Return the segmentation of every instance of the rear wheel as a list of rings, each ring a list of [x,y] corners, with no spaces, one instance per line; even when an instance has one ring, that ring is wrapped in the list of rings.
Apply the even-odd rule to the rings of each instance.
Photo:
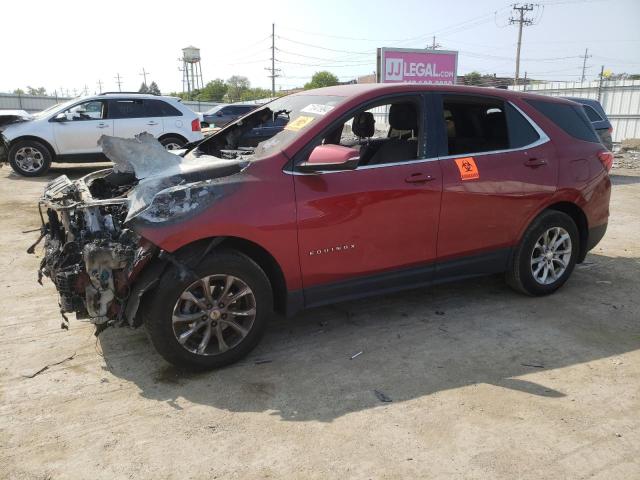
[[[520,244],[515,250],[507,276],[507,282],[515,289],[526,294],[536,296],[553,293],[565,283],[574,269],[579,250],[579,237],[578,230],[572,218],[562,212],[550,210],[544,212],[534,220],[525,233]]]
[[[49,169],[52,161],[51,154],[47,147],[40,142],[33,140],[27,140],[18,142],[9,149],[9,162],[15,172],[21,175],[31,177],[42,175],[46,173]]]
[[[175,136],[170,136],[160,139],[161,146],[162,144],[166,150],[173,150],[180,149],[187,143],[182,139]]]
[[[161,355],[169,362],[179,366],[197,369],[207,369],[221,367],[237,361],[250,352],[260,340],[273,310],[271,288],[267,277],[257,264],[243,254],[231,251],[223,251],[212,254],[192,269],[197,277],[181,279],[177,271],[169,271],[163,277],[152,298],[144,303],[149,306],[143,313],[152,343]]]

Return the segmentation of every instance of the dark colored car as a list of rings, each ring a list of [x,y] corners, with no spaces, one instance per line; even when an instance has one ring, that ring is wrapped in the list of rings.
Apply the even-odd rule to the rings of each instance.
[[[533,296],[552,294],[568,280],[574,268],[605,235],[609,213],[611,152],[604,149],[581,107],[564,99],[487,88],[404,84],[373,84],[329,87],[279,98],[214,134],[180,157],[153,146],[154,140],[141,137],[138,142],[110,137],[102,145],[118,169],[95,172],[73,183],[63,175],[49,184],[43,196],[45,249],[40,271],[57,285],[61,312],[71,312],[102,327],[109,325],[146,326],[155,347],[168,362],[195,368],[214,368],[236,361],[255,347],[274,312],[291,315],[305,308],[503,271],[509,284],[518,291]],[[288,119],[283,129],[254,148],[239,147],[242,135],[279,116]]]
[[[612,132],[613,128],[601,104],[597,100],[591,99],[572,97],[563,97],[569,100],[573,101],[582,105],[588,118],[592,124],[602,143],[609,151],[613,150]]]
[[[241,138],[239,145],[241,147],[255,147],[260,143],[274,136],[285,128],[289,119],[284,115],[280,115],[274,119],[270,119],[247,132]]]
[[[203,116],[203,121],[211,127],[223,127],[228,124],[245,115],[258,107],[258,105],[252,104],[233,104],[229,105],[219,105],[204,113]]]

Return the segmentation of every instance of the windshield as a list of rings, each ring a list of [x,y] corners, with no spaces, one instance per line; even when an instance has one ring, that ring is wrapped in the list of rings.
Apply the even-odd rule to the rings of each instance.
[[[59,109],[63,109],[69,105],[73,104],[78,99],[72,99],[65,102],[56,104],[42,111],[33,114],[33,117],[38,118],[39,118],[43,117],[52,112]]]
[[[290,95],[270,102],[261,110],[266,109],[271,112],[271,122],[282,125],[282,130],[275,129],[273,135],[260,142],[254,150],[254,159],[263,158],[272,154],[281,149],[292,141],[309,127],[314,124],[338,105],[345,100],[345,97],[322,95]]]

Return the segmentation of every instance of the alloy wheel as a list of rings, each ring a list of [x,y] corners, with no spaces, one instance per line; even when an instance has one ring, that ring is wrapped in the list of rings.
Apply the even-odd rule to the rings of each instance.
[[[571,238],[568,232],[562,227],[553,227],[548,229],[539,237],[534,246],[531,256],[531,272],[536,282],[542,285],[549,285],[554,283],[563,275],[570,263],[572,248]]]
[[[231,275],[217,274],[204,277],[188,286],[182,293],[176,302],[173,310],[172,321],[174,335],[179,344],[191,353],[199,355],[219,355],[235,347],[249,334],[256,316],[256,300],[253,291],[242,279]]]
[[[42,152],[38,149],[33,147],[25,146],[18,150],[15,155],[15,163],[22,171],[30,173],[39,171],[43,166],[45,161]]]

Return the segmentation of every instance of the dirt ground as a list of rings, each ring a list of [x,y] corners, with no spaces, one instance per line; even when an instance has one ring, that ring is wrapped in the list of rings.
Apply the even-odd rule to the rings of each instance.
[[[607,235],[561,291],[547,298],[530,298],[513,293],[498,276],[335,305],[274,321],[264,341],[245,361],[225,369],[197,375],[176,371],[154,352],[143,330],[108,329],[96,340],[93,326],[73,320],[69,331],[61,330],[54,287],[46,278],[43,287],[35,283],[39,257],[24,253],[38,233],[23,233],[39,226],[35,203],[47,179],[21,179],[6,166],[0,169],[0,418],[0,479],[159,479],[350,478],[358,479],[441,478],[487,479],[640,478],[640,169],[613,170],[612,214]],[[95,166],[52,169],[48,180],[64,172],[76,178]],[[373,390],[384,393],[392,402],[381,402]]]

